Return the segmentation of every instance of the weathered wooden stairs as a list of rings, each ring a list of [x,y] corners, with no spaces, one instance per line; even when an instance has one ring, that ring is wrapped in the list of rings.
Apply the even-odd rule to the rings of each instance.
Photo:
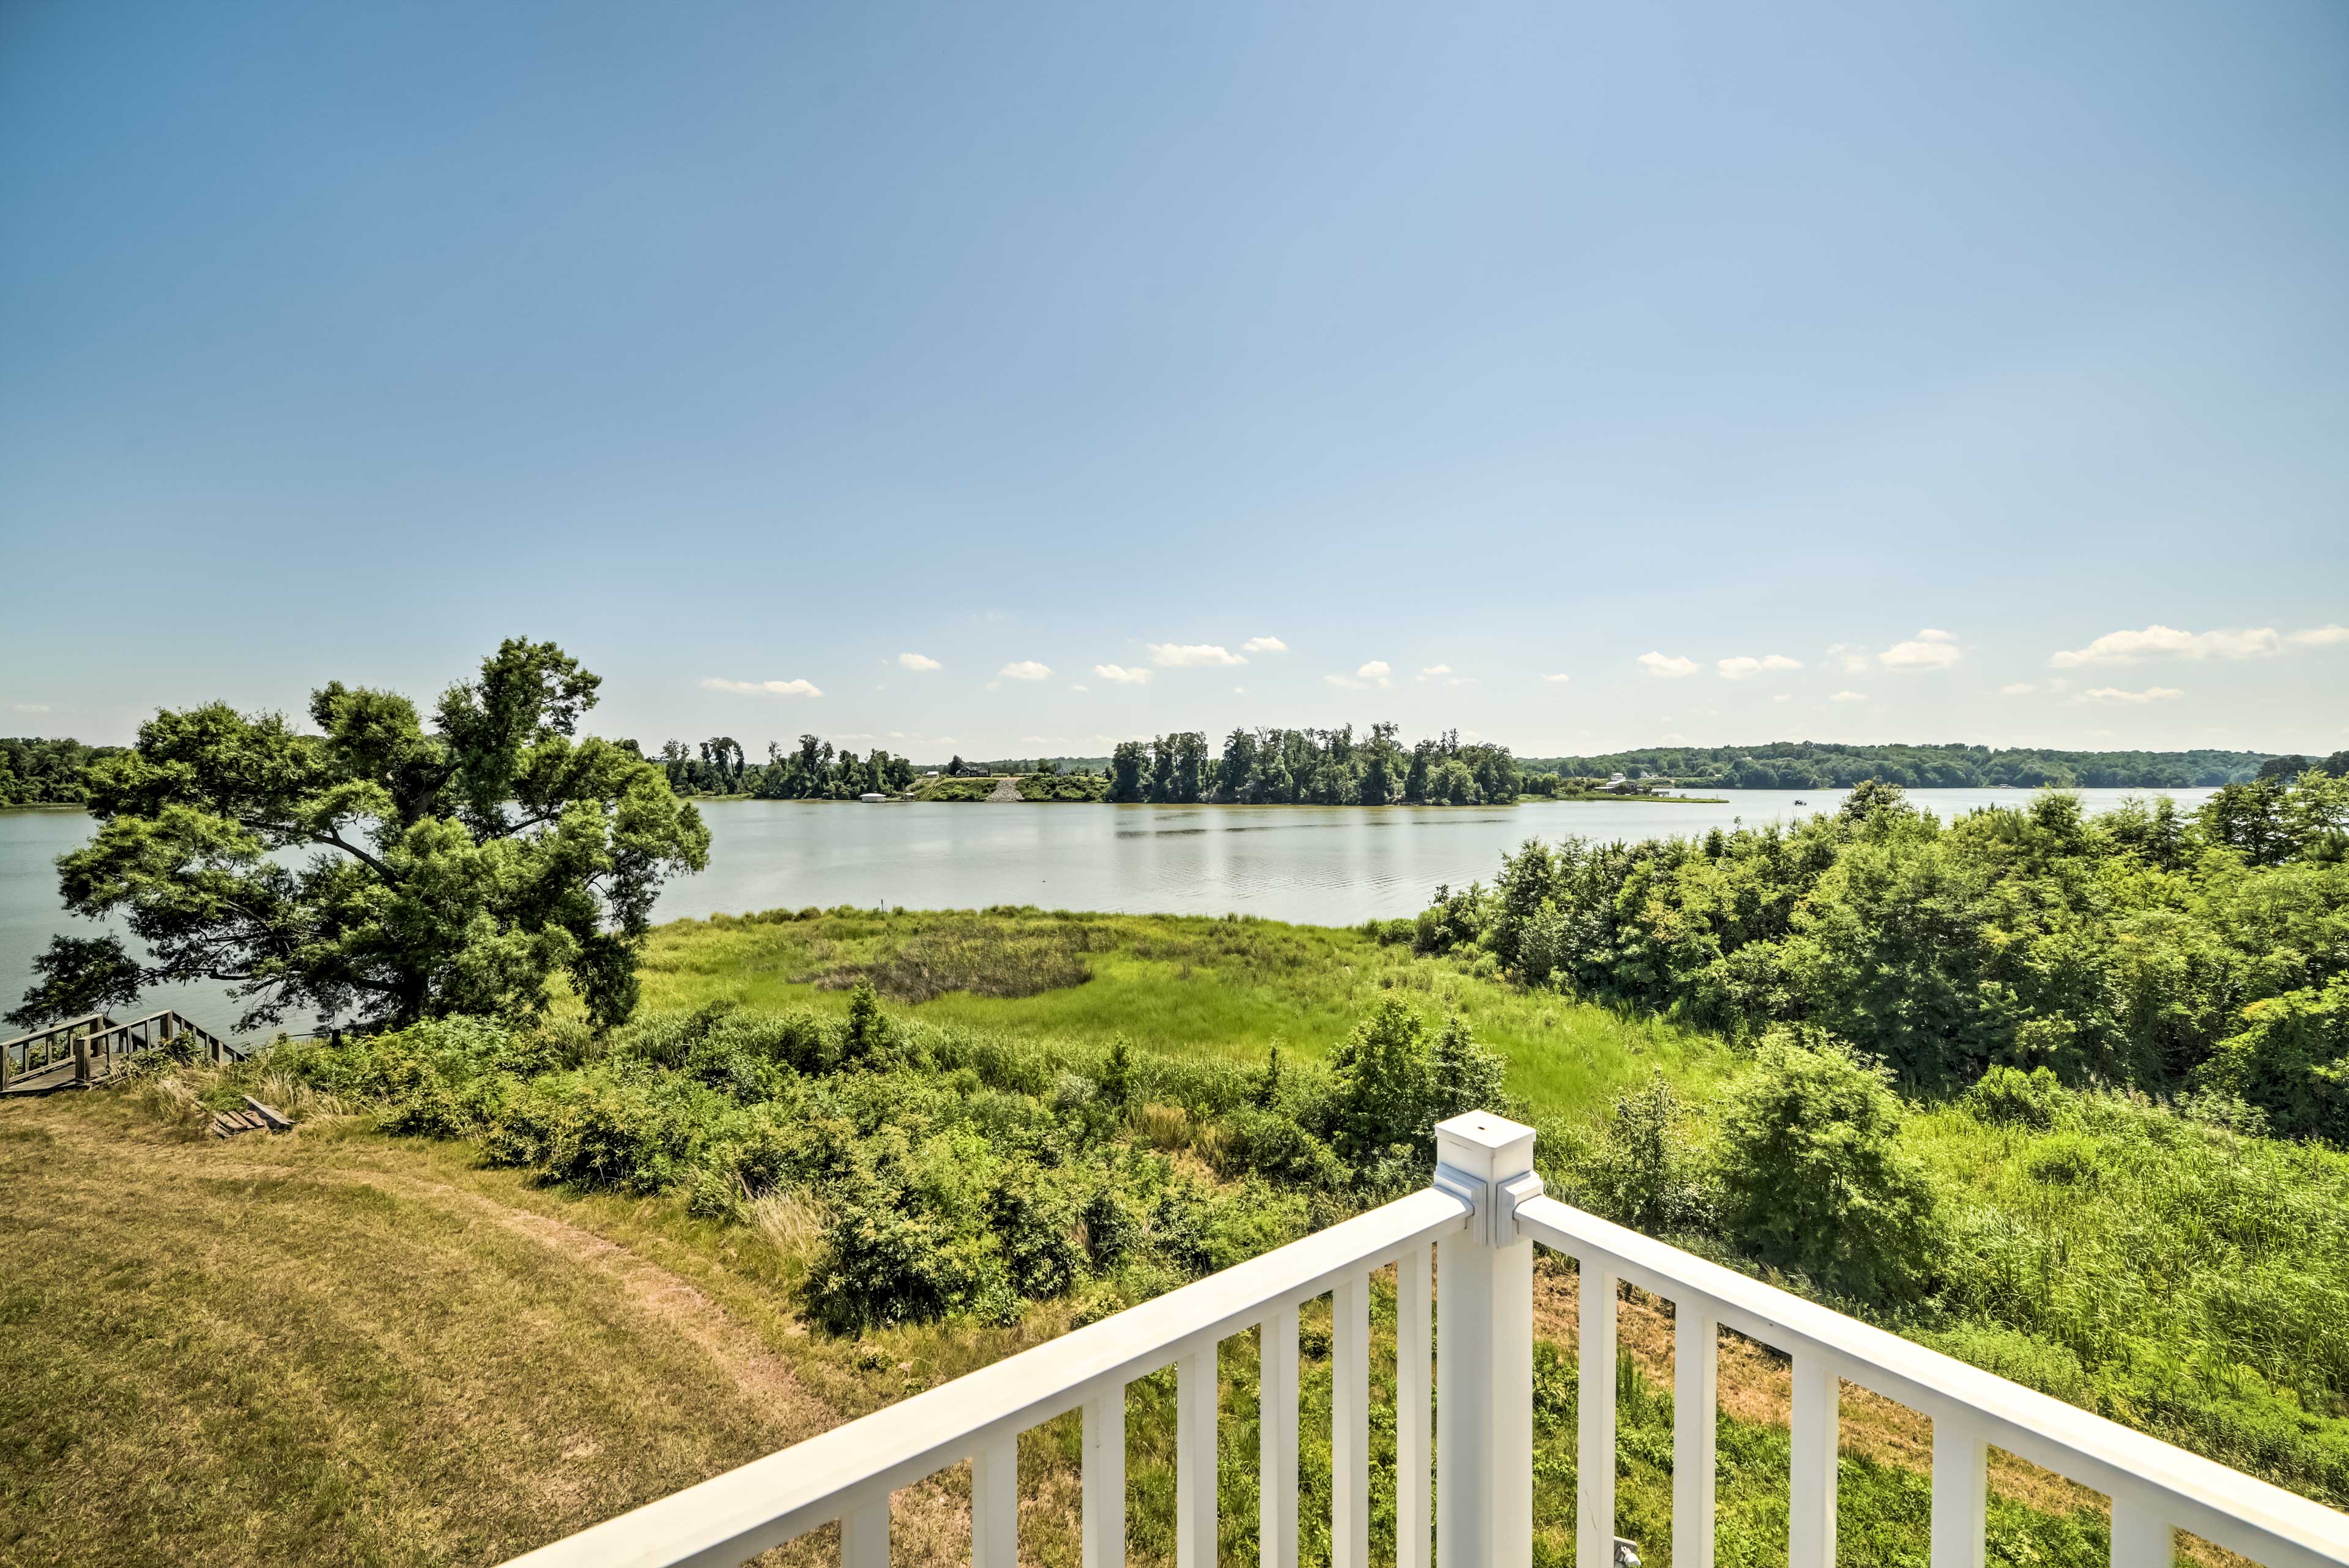
[[[87,1015],[0,1042],[0,1096],[40,1095],[70,1088],[88,1088],[108,1080],[138,1057],[186,1042],[183,1047],[218,1066],[244,1056],[246,1052],[169,1008],[123,1023],[102,1012]]]

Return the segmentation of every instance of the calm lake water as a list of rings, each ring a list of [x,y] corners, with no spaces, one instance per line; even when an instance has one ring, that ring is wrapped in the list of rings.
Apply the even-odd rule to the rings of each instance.
[[[1626,840],[1702,833],[1712,828],[1789,821],[1840,804],[1844,791],[1730,791],[1723,805],[1645,801],[1536,802],[1495,809],[1168,808],[1138,806],[702,802],[713,839],[709,870],[665,889],[657,919],[841,903],[967,909],[1001,903],[1132,913],[1246,913],[1285,921],[1332,924],[1416,913],[1439,884],[1491,879],[1502,855],[1530,837]],[[74,812],[0,811],[0,994],[13,1006],[28,981],[30,960],[58,930],[93,931],[62,912],[51,861],[89,837],[90,820]],[[1946,818],[1982,805],[2023,803],[2028,791],[1912,790],[1912,801]],[[234,1007],[217,993],[190,988],[154,996],[216,1030],[229,1026]],[[2092,814],[2144,791],[2082,790]],[[2167,790],[2185,809],[2200,803],[2209,789]]]

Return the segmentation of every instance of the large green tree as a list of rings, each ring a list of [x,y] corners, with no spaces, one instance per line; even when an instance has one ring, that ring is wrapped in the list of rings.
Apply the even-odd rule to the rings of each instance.
[[[376,1026],[459,1013],[528,1016],[545,1007],[555,978],[566,978],[598,1022],[624,1020],[636,1003],[636,961],[663,879],[705,867],[709,835],[694,809],[673,795],[660,769],[621,745],[575,732],[600,683],[555,645],[509,639],[471,680],[444,692],[428,727],[407,696],[333,683],[313,694],[306,735],[278,715],[241,716],[223,703],[159,714],[141,727],[135,748],[88,769],[88,806],[101,826],[90,844],[58,860],[61,893],[75,914],[121,918],[144,956],[115,935],[55,938],[13,1023],[28,1026],[132,1000],[149,985],[224,982],[247,1006],[243,1026],[274,1023],[296,1007]]]

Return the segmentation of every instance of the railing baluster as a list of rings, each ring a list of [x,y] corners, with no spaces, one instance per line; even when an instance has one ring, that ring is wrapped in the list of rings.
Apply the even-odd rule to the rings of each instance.
[[[1987,1445],[1980,1430],[1951,1411],[1934,1414],[1930,1542],[1930,1568],[1984,1568],[1985,1550]]]
[[[2112,1501],[2110,1562],[2114,1568],[2170,1568],[2175,1560],[2176,1544],[2173,1528],[2147,1510],[2116,1497]]]
[[[1332,1461],[1331,1568],[1367,1568],[1369,1523],[1369,1276],[1365,1270],[1340,1281],[1332,1290]]]
[[[1791,1422],[1789,1568],[1832,1568],[1836,1559],[1840,1379],[1836,1369],[1816,1352],[1798,1351],[1794,1355]]]
[[[1396,1568],[1431,1568],[1431,1249],[1423,1244],[1407,1249],[1397,1262],[1396,1400],[1397,1533]]]
[[[1017,1435],[1001,1437],[978,1450],[973,1457],[971,1508],[973,1568],[1017,1568],[1019,1499]]]
[[[1578,1568],[1612,1568],[1615,1506],[1617,1315],[1616,1278],[1593,1260],[1585,1259],[1580,1274],[1577,1462]]]
[[[1125,1390],[1120,1386],[1084,1404],[1082,1421],[1082,1568],[1123,1568],[1125,1546]]]
[[[890,1497],[885,1491],[875,1501],[857,1505],[842,1517],[841,1554],[842,1568],[888,1568],[890,1558]]]
[[[1674,1437],[1672,1560],[1678,1568],[1713,1568],[1717,1410],[1718,1321],[1707,1306],[1692,1299],[1675,1303]]]
[[[1216,1346],[1210,1344],[1184,1357],[1177,1365],[1177,1532],[1176,1552],[1177,1568],[1216,1568],[1218,1547],[1219,1433],[1218,1429],[1219,1373]]]
[[[1282,1307],[1263,1320],[1260,1331],[1260,1420],[1259,1532],[1261,1568],[1298,1568],[1298,1312],[1294,1305]]]

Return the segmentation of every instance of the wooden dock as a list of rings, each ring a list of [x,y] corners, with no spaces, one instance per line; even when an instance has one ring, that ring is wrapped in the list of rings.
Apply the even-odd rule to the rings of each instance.
[[[71,1088],[88,1088],[107,1081],[140,1057],[166,1049],[197,1055],[219,1066],[248,1053],[169,1008],[139,1018],[121,1023],[103,1012],[87,1015],[0,1042],[0,1096],[39,1095]]]

